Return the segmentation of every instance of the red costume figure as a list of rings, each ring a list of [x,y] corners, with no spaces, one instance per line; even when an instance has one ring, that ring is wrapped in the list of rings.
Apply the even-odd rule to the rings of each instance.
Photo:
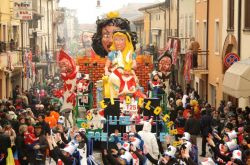
[[[30,145],[34,145],[35,142],[39,140],[40,139],[36,137],[34,133],[34,127],[32,126],[28,126],[28,128],[26,132],[24,134],[24,140],[25,144]]]

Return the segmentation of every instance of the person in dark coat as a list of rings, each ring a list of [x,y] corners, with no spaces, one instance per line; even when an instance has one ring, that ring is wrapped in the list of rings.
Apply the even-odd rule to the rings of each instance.
[[[50,134],[51,133],[49,124],[45,122],[45,115],[43,114],[39,114],[38,117],[39,124],[42,126],[43,130],[42,134],[47,135],[45,134]]]
[[[0,127],[0,143],[1,141],[0,150],[0,165],[6,165],[6,159],[8,155],[8,152],[7,151],[9,147],[10,149],[11,145],[11,141],[9,136],[5,135],[1,126]]]
[[[207,139],[206,139],[208,136],[212,131],[211,124],[212,126],[212,120],[211,111],[210,109],[206,109],[206,114],[204,114],[201,118],[201,123],[200,121],[201,126],[200,124],[202,139],[202,154],[199,156],[205,157],[206,153],[206,147]]]
[[[19,130],[18,137],[17,135],[16,142],[16,148],[18,152],[18,159],[21,165],[28,165],[29,161],[28,163],[28,149],[24,142],[24,133],[27,128],[27,125],[20,125]]]
[[[194,113],[193,111],[189,111],[188,114],[188,118],[185,123],[185,127],[184,128],[185,132],[188,132],[191,136],[191,140],[192,144],[196,145],[197,147],[197,139],[196,141],[198,134],[199,136],[200,130],[200,121],[195,118],[194,117]]]
[[[29,153],[28,158],[29,161],[31,165],[45,165],[46,157],[46,150],[48,147],[48,143],[45,136],[42,132],[43,132],[43,128],[41,124],[42,123],[38,123],[34,126],[35,128],[35,136],[38,137],[39,137],[38,143],[32,148],[34,149],[30,149],[28,153]]]
[[[62,149],[58,146],[56,141],[54,137],[47,134],[46,137],[49,147],[50,152],[50,156],[52,157],[54,161],[58,162],[59,160],[59,159],[66,165],[80,165],[79,154],[79,152],[76,152],[77,148],[79,145],[80,144],[75,141],[72,141],[68,143],[66,147]],[[79,155],[74,155],[77,153]]]

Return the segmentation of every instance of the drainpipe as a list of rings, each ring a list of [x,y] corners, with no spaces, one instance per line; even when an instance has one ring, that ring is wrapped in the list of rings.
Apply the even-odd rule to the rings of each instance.
[[[209,44],[208,40],[209,42],[209,9],[210,11],[209,5],[209,3],[210,5],[209,0],[207,0],[207,29],[206,30],[207,34],[205,35],[207,35],[206,40],[206,48],[208,49]],[[208,84],[208,73],[206,76],[206,100],[208,100],[208,87],[209,89]],[[208,51],[206,50],[207,51],[206,60],[206,67],[208,70]]]
[[[175,37],[179,37],[179,0],[177,0],[177,35],[176,33],[177,36]]]
[[[238,35],[238,53],[237,51],[239,58],[241,55],[241,24],[242,20],[241,22],[242,15],[241,17],[242,13],[242,8],[241,10],[242,5],[242,1],[240,0],[238,0],[238,33],[237,31]]]
[[[49,32],[49,1],[51,0],[47,0],[47,31],[48,35],[47,33],[48,39],[48,47],[47,51],[50,50],[50,41],[49,37],[50,39]],[[47,53],[47,52],[46,51],[46,53]]]
[[[171,24],[171,0],[169,0],[169,31],[168,38],[170,36],[170,32]],[[172,34],[171,35],[172,37]]]

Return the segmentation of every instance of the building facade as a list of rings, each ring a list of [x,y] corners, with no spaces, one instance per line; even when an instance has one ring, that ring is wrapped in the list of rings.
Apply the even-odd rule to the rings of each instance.
[[[208,51],[209,49],[208,64],[209,71],[208,74],[208,102],[210,102],[212,106],[218,107],[220,102],[223,98],[222,93],[222,88],[223,74],[222,69],[223,71],[222,64],[223,62],[221,53],[222,51],[222,38],[223,16],[222,17],[223,9],[223,2],[221,1],[211,0],[207,2],[209,11],[207,12],[209,13],[208,18]]]
[[[12,95],[11,91],[13,86],[18,85],[22,83],[22,63],[19,61],[22,61],[21,52],[19,51],[21,46],[21,25],[20,21],[13,18],[13,1],[8,0],[4,0],[0,2],[0,99],[3,98],[7,98],[11,96]],[[26,26],[28,25],[23,25]]]
[[[248,0],[227,0],[223,1],[223,21],[224,19],[222,26],[222,44],[223,46],[221,52],[221,57],[222,61],[221,65],[223,74],[223,77],[228,68],[224,65],[224,59],[226,55],[230,53],[234,53],[238,55],[239,56],[241,61],[245,60],[249,58],[250,58],[249,52],[250,50],[249,44],[250,40],[250,14],[249,10],[250,6],[250,1]],[[238,98],[238,99],[233,96],[229,95],[222,91],[221,91],[223,99],[227,101],[231,101],[236,105],[243,108],[250,105],[250,101],[249,97],[247,98]]]
[[[23,1],[2,0],[0,3],[0,50],[0,99],[12,97],[12,89],[17,85],[19,85],[21,90],[23,91],[28,89],[36,83],[43,84],[45,74],[53,74],[55,66],[52,60],[55,55],[55,49],[57,38],[56,32],[57,28],[57,24],[54,21],[54,13],[58,7],[58,0],[32,0],[29,11],[31,14],[28,19],[24,19],[20,18],[15,8],[16,3],[20,3]],[[30,66],[27,67],[27,61]]]
[[[164,1],[163,3],[159,3],[144,7],[138,10],[144,13],[144,26],[145,40],[144,44],[146,45],[150,45],[150,44],[158,47],[158,49],[163,49],[165,46],[166,39],[167,35],[166,30],[166,6]]]

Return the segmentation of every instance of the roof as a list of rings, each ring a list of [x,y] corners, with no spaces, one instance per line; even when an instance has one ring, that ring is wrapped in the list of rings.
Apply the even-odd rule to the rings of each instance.
[[[138,9],[139,11],[143,11],[148,9],[152,9],[158,7],[166,7],[165,4],[165,2],[160,2],[162,3],[158,3],[144,7]]]
[[[131,20],[131,21],[136,22],[143,21],[144,20],[144,16],[141,16],[137,17]]]

